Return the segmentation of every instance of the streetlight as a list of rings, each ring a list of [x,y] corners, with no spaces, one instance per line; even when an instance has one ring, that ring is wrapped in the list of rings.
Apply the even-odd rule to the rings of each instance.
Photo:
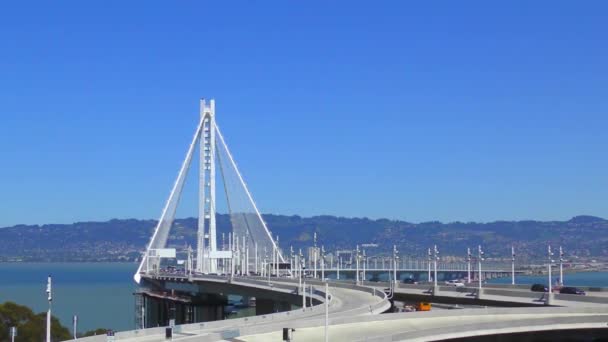
[[[366,280],[366,276],[367,260],[367,259],[365,250],[363,250],[363,257],[362,255],[363,261],[363,282],[367,281]]]
[[[329,292],[328,282],[326,280],[325,282],[325,342],[329,341],[328,329],[329,323],[329,296],[328,292]]]
[[[552,293],[552,263],[555,261],[553,260],[552,259],[553,253],[549,244],[548,246],[548,287],[549,297]]]
[[[559,267],[560,277],[560,285],[562,286],[564,285],[563,276],[563,268],[564,254],[561,246],[559,247],[560,261]]]
[[[430,283],[432,279],[431,278],[431,250],[432,249],[428,248],[428,256],[427,260],[428,270],[428,282]]]
[[[324,246],[322,246],[321,249],[321,280],[324,281],[325,281],[325,253]]]
[[[258,267],[259,261],[258,249],[258,245],[257,240],[254,244],[255,260],[255,273],[257,277],[259,271]]]
[[[314,232],[313,241],[313,261],[314,267],[313,265],[314,271],[314,277],[316,280],[317,276],[317,234],[318,233]]]
[[[515,253],[513,245],[512,247],[511,245],[512,263],[512,285],[515,285]]]
[[[306,308],[306,284],[304,280],[302,290],[302,296],[303,302],[302,306],[305,310]]]
[[[339,280],[340,280],[340,272],[341,258],[338,252],[336,250],[337,262],[337,274],[336,279]]]
[[[276,255],[275,260],[276,260],[275,264],[276,272],[276,276],[278,279],[280,275],[279,274],[280,270],[279,265],[280,256],[279,245],[279,237],[277,234],[276,239]]]
[[[436,245],[434,245],[434,287],[435,289],[433,290],[437,290],[438,282],[437,284],[438,279],[437,274],[437,264],[439,257],[439,252]]]
[[[77,327],[78,317],[77,315],[73,315],[73,336],[75,341],[77,338]]]
[[[482,271],[481,266],[482,262],[484,259],[484,253],[481,247],[481,245],[478,245],[478,286],[479,292],[478,290],[478,295],[481,295],[482,283]]]
[[[49,307],[48,308],[47,314],[46,331],[46,342],[51,342],[51,314],[52,292],[52,282],[51,277],[49,274],[47,281],[47,288],[46,290],[48,302]]]
[[[397,261],[399,258],[398,253],[399,253],[396,247],[396,245],[394,245],[393,248],[393,255],[394,273],[394,283],[395,289],[397,286]]]
[[[356,245],[356,285],[359,285],[359,261],[360,257],[359,252],[359,245]]]
[[[472,256],[470,248],[467,247],[467,274],[468,282],[470,285],[471,281],[471,264]]]
[[[305,275],[304,270],[305,264],[305,260],[302,253],[302,251],[300,248],[299,253],[299,280],[301,284],[302,280],[302,279]]]
[[[293,257],[293,246],[289,246],[289,268],[291,271],[291,277],[289,278],[293,279],[296,275],[294,274],[295,262],[294,258]]]

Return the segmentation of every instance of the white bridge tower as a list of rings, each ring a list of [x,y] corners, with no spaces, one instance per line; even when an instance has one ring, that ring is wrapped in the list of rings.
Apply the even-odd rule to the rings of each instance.
[[[250,262],[249,251],[256,251],[253,260],[258,260],[258,249],[271,251],[276,257],[275,265],[285,261],[278,245],[274,240],[264,221],[216,123],[215,112],[215,101],[201,99],[200,104],[200,119],[186,155],[172,189],[138,269],[134,276],[135,282],[140,283],[142,275],[153,275],[161,272],[161,258],[176,258],[176,248],[167,248],[167,243],[176,212],[197,145],[200,146],[198,222],[196,237],[196,261],[193,271],[200,273],[216,273],[220,267],[226,268],[227,264],[234,265],[237,261],[241,263],[244,270],[248,270]],[[231,250],[225,250],[225,245],[218,251],[217,244],[216,221],[216,165],[218,165],[224,186],[233,238],[243,239],[243,243],[236,245],[241,249],[235,254],[242,259],[236,260]],[[192,271],[189,251],[188,253],[187,272]]]
[[[197,241],[197,254],[196,270],[201,273],[217,272],[217,261],[213,256],[217,250],[216,225],[216,168],[215,108],[215,100],[210,100],[208,104],[203,98],[200,103],[200,111],[202,126],[203,127],[200,138],[200,159],[199,182],[199,211]]]

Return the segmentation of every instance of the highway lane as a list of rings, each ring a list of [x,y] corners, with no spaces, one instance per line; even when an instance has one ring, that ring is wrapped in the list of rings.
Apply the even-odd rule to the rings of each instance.
[[[427,341],[489,333],[502,333],[548,329],[552,330],[560,327],[602,327],[607,329],[608,311],[604,308],[599,310],[581,309],[573,312],[571,308],[533,308],[473,309],[465,309],[455,312],[450,310],[433,312],[401,313],[376,316],[354,318],[349,322],[341,323],[332,319],[329,329],[329,340],[333,342],[374,341]],[[325,331],[322,322],[316,322],[316,326],[302,324],[294,333],[294,341],[324,341]],[[247,342],[281,341],[281,331],[267,333],[240,337],[232,341]]]

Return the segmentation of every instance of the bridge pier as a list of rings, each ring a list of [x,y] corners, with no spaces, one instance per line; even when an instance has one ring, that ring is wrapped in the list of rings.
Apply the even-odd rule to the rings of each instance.
[[[144,327],[147,328],[163,326],[169,326],[170,320],[174,319],[176,324],[184,324],[220,320],[225,319],[225,307],[228,303],[226,297],[215,295],[211,296],[206,294],[202,296],[190,297],[177,296],[164,293],[156,293],[143,291],[136,294],[136,323],[138,328]]]
[[[285,302],[277,301],[270,299],[260,298],[256,298],[256,315],[272,314],[272,313],[288,311],[292,310],[291,304]]]

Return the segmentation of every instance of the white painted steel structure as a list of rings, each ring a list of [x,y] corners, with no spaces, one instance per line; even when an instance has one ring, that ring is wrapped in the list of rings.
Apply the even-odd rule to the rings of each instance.
[[[200,273],[214,273],[218,271],[218,261],[223,260],[224,271],[240,266],[240,273],[246,272],[250,269],[250,251],[255,249],[254,269],[258,270],[258,244],[265,250],[272,250],[273,267],[267,272],[279,274],[279,263],[285,261],[277,242],[272,237],[240,172],[216,122],[215,101],[201,99],[200,104],[200,119],[180,170],[137,271],[133,279],[139,284],[142,275],[158,271],[162,256],[153,256],[152,251],[166,249],[167,242],[189,169],[198,143],[200,151],[199,160],[199,179],[197,247],[193,261],[188,257],[188,270]],[[217,208],[216,191],[217,165],[221,174],[226,195],[227,207],[231,218],[232,234],[229,238],[228,250],[218,251],[217,239],[216,212]],[[231,198],[230,190],[238,189],[241,198]]]

